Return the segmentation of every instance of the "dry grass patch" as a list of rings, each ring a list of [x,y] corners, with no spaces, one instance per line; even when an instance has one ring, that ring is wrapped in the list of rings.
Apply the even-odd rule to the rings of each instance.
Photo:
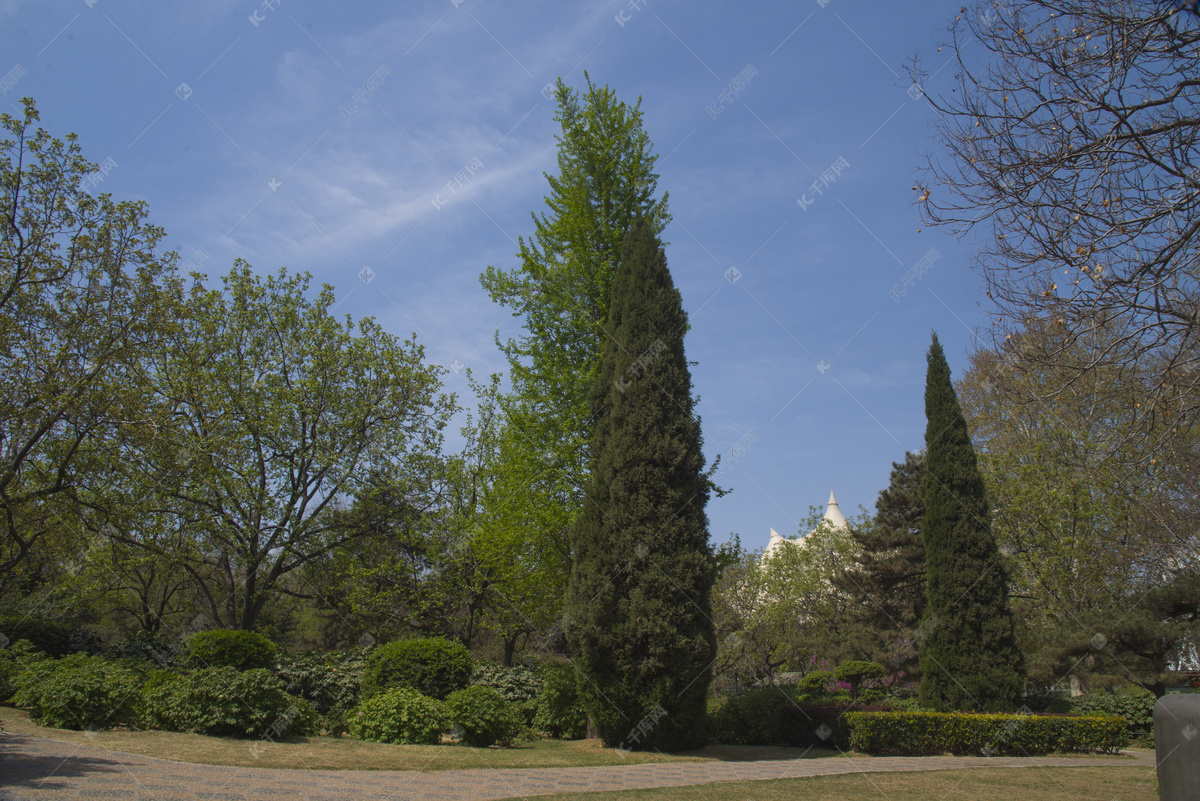
[[[642,801],[796,801],[945,801],[1113,801],[1158,801],[1153,788],[1154,768],[1115,767],[1093,768],[1056,767],[999,769],[981,768],[911,773],[883,773],[855,774],[779,780],[715,783],[693,786],[632,791],[530,796],[535,801]]]
[[[32,722],[25,711],[0,706],[0,721],[6,731],[144,756],[201,764],[245,767],[344,770],[447,770],[492,768],[578,767],[672,762],[735,761],[770,759],[794,759],[804,754],[803,750],[786,748],[715,746],[696,752],[674,755],[635,752],[626,754],[602,747],[598,741],[540,740],[512,748],[472,748],[460,745],[388,745],[345,738],[305,737],[271,743],[258,740],[242,740],[157,731],[125,731],[82,732],[42,727]],[[807,756],[829,755],[810,752]]]

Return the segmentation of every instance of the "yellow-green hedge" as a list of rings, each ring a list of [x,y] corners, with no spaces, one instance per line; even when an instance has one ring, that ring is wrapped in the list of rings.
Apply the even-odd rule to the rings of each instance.
[[[852,749],[871,754],[927,755],[944,753],[963,754],[980,754],[1035,755],[1059,752],[1115,752],[1129,743],[1128,724],[1121,718],[951,713],[898,711],[894,712],[849,712],[846,717],[850,730],[849,742]]]

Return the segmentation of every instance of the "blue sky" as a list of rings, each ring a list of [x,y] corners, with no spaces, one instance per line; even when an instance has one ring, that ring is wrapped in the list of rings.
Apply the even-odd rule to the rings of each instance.
[[[709,458],[725,453],[721,483],[733,491],[709,504],[712,537],[718,543],[737,531],[747,547],[764,547],[770,527],[793,536],[812,505],[822,505],[833,488],[846,515],[873,505],[894,460],[923,445],[925,351],[936,328],[957,378],[978,331],[990,326],[979,277],[968,268],[972,244],[920,225],[913,188],[923,152],[937,152],[931,106],[904,76],[905,61],[918,52],[934,74],[922,90],[948,93],[953,69],[940,45],[959,4],[799,0],[750,4],[611,0],[586,4],[441,0],[398,3],[223,0],[162,4],[93,0],[0,0],[0,76],[10,75],[0,107],[15,115],[22,95],[36,98],[44,126],[56,135],[76,131],[89,159],[112,164],[97,191],[149,202],[152,220],[168,231],[168,246],[215,279],[240,256],[261,272],[303,269],[336,288],[340,314],[372,315],[397,336],[415,333],[436,364],[469,366],[478,377],[505,368],[491,337],[516,335],[520,324],[482,292],[477,277],[487,266],[514,267],[517,236],[531,234],[530,212],[544,208],[545,171],[555,172],[554,106],[542,89],[560,77],[580,88],[584,71],[632,103],[639,95],[674,220],[665,233],[668,260],[693,322],[687,342]],[[447,373],[446,389],[468,395],[465,373]]]

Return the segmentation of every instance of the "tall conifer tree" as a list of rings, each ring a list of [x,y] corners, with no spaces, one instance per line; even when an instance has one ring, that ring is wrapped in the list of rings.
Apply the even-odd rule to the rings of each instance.
[[[923,636],[919,651],[922,673],[920,697],[921,705],[938,709],[1002,711],[1014,709],[1024,686],[1024,658],[1017,644],[1008,599],[1007,579],[992,532],[984,484],[942,347],[934,333],[929,353],[925,399],[927,422],[926,438],[925,509],[921,530],[926,556],[927,605],[921,627]]]
[[[691,378],[682,343],[688,322],[652,224],[639,218],[626,236],[614,281],[600,375],[591,398],[595,435],[589,495],[572,531],[574,563],[568,602],[572,640],[586,707],[606,746],[671,750],[700,747],[705,739],[705,704],[716,647],[709,599],[715,574],[705,510],[710,484],[705,470],[699,421],[694,417]]]

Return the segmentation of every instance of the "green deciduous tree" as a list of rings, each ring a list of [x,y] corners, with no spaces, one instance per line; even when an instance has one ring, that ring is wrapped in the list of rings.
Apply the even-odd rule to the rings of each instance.
[[[84,158],[73,134],[60,141],[42,129],[31,129],[40,117],[32,101],[26,98],[23,119],[0,114],[0,308],[0,591],[24,578],[21,568],[43,537],[58,536],[57,548],[72,549],[70,532],[78,529],[64,501],[74,490],[81,472],[103,471],[103,455],[94,454],[93,444],[111,435],[116,422],[142,414],[130,397],[130,379],[136,375],[136,364],[156,335],[158,291],[175,257],[154,254],[164,232],[148,223],[145,203],[113,202],[107,193],[94,198],[84,191],[84,181],[99,168]]]
[[[572,531],[574,562],[567,609],[574,623],[569,630],[581,675],[581,693],[605,745],[674,750],[702,745],[705,737],[705,702],[716,650],[709,598],[715,570],[704,511],[710,484],[704,468],[699,421],[695,417],[690,374],[682,342],[688,323],[651,222],[637,220],[626,239],[614,284],[602,369],[592,397],[596,433],[588,500]],[[658,720],[645,735],[638,727],[649,716]]]
[[[525,332],[517,338],[498,343],[508,359],[512,391],[502,399],[510,443],[505,447],[518,462],[546,462],[555,467],[525,488],[529,509],[559,508],[553,517],[570,521],[578,512],[591,463],[592,434],[589,397],[598,376],[613,277],[623,238],[635,216],[641,215],[657,236],[668,225],[667,196],[656,197],[655,153],[643,125],[639,102],[631,106],[617,99],[614,90],[589,83],[583,96],[559,80],[556,89],[558,133],[558,176],[546,175],[550,188],[544,212],[532,214],[534,235],[519,240],[519,266],[506,272],[490,266],[480,280],[492,299],[523,319]],[[568,539],[566,526],[555,531],[565,545]]]
[[[330,313],[336,302],[331,286],[308,299],[308,277],[280,274],[262,279],[240,262],[224,280],[224,292],[197,285],[177,298],[176,323],[143,376],[145,402],[153,411],[152,423],[126,426],[110,457],[114,471],[88,489],[93,525],[104,525],[113,537],[174,559],[194,579],[215,622],[225,628],[249,629],[292,571],[374,531],[368,517],[345,514],[353,497],[404,484],[407,473],[423,468],[426,456],[440,448],[441,430],[454,408],[454,399],[439,395],[438,369],[423,364],[421,348],[384,332],[372,318],[341,322]]]
[[[1026,681],[1023,657],[1017,645],[1008,598],[1007,577],[990,526],[990,510],[967,425],[958,402],[942,347],[935,334],[929,351],[925,401],[927,421],[926,439],[925,510],[921,528],[927,560],[927,605],[922,627],[926,634],[919,653],[922,676],[919,695],[923,706],[945,709],[1002,711],[1014,708]]]

